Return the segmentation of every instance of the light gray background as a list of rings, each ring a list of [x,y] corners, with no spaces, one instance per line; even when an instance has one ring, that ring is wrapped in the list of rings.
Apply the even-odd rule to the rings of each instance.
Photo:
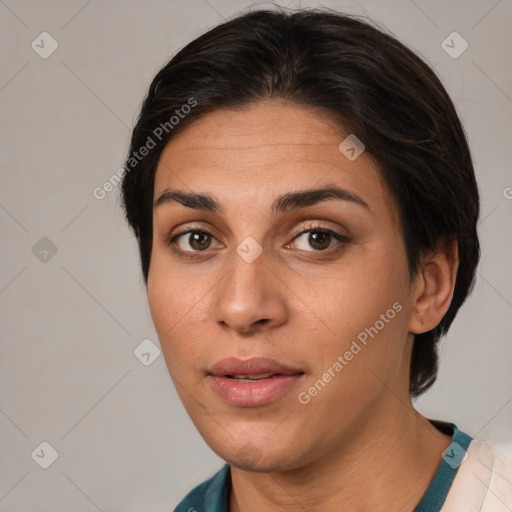
[[[146,367],[132,353],[146,337],[158,344],[147,306],[135,242],[122,217],[117,189],[98,201],[91,191],[105,182],[123,163],[132,127],[142,99],[154,74],[179,48],[205,30],[251,5],[247,0],[129,1],[46,1],[0,0],[1,73],[0,78],[1,153],[0,220],[2,244],[0,275],[1,346],[0,371],[0,511],[171,511],[184,494],[219,468],[223,462],[201,440],[177,398],[161,355]],[[512,436],[512,283],[511,258],[512,180],[510,158],[512,115],[511,34],[512,4],[511,0],[435,1],[406,0],[376,1],[322,3],[340,11],[365,14],[379,21],[433,65],[454,99],[469,136],[482,198],[480,232],[483,254],[474,293],[463,308],[442,347],[441,371],[436,386],[416,404],[426,416],[452,421],[478,439],[510,440]],[[59,457],[48,469],[42,469],[30,455],[44,440],[54,447]],[[43,60],[30,46],[46,30],[60,45],[51,56]],[[455,60],[440,45],[455,30],[470,44],[467,50]],[[58,253],[42,262],[31,249],[44,236],[56,245]],[[289,7],[321,6],[321,2],[284,2]]]

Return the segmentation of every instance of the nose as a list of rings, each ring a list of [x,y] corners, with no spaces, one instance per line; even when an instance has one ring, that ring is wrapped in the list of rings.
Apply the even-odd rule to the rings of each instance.
[[[288,315],[287,304],[285,294],[287,289],[279,277],[268,265],[267,259],[264,251],[257,259],[251,262],[246,261],[237,253],[233,253],[232,257],[228,263],[229,267],[225,276],[214,290],[213,317],[218,324],[224,329],[230,329],[240,334],[248,334],[258,331],[267,331],[285,323]]]

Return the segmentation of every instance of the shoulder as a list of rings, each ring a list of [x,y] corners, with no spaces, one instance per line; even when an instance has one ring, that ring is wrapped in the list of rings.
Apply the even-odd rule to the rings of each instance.
[[[470,512],[474,511],[485,512],[506,512],[512,510],[512,442],[506,443],[497,443],[490,441],[479,441],[473,439],[468,447],[467,452],[458,470],[441,512],[456,512],[463,510]]]
[[[215,512],[228,512],[227,501],[229,497],[230,485],[230,467],[226,463],[222,468],[209,479],[192,489],[178,505],[173,512],[198,512],[202,511]]]

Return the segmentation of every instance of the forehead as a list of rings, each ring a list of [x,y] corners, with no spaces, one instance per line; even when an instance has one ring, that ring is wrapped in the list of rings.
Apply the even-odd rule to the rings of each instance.
[[[390,197],[374,159],[366,151],[351,162],[338,146],[350,135],[349,131],[325,113],[285,101],[272,100],[255,104],[239,110],[221,109],[205,115],[187,127],[169,142],[162,153],[155,177],[155,198],[165,189],[176,189],[208,193],[217,197],[222,201],[242,207],[250,197],[251,201],[256,197],[267,198],[269,203],[276,195],[303,188],[320,187],[328,182],[334,183],[360,196],[377,209],[390,206]]]
[[[209,158],[223,160],[236,157],[236,152],[243,153],[244,158],[258,157],[260,164],[262,156],[271,161],[287,160],[291,158],[295,161],[312,158],[316,161],[328,161],[333,149],[336,149],[346,130],[318,111],[281,100],[275,100],[258,103],[238,110],[228,109],[221,109],[205,115],[193,123],[171,140],[164,150],[162,157],[171,152],[174,159],[184,157],[191,166],[196,162],[202,163],[203,154],[209,150]]]

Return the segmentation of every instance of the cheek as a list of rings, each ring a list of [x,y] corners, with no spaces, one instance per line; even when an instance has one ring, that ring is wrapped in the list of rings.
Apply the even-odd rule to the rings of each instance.
[[[327,275],[321,280],[313,284],[313,295],[318,298],[320,309],[330,321],[339,326],[353,324],[362,328],[374,323],[389,308],[397,301],[403,301],[407,293],[406,270],[403,263],[380,250],[368,249],[350,260],[346,260],[332,275]]]
[[[352,346],[355,353],[348,366],[361,370],[372,368],[385,371],[395,369],[400,362],[407,333],[406,313],[408,290],[408,273],[405,261],[400,255],[383,247],[369,247],[352,258],[344,260],[344,265],[337,268],[336,272],[308,284],[308,305],[316,314],[313,327],[307,324],[307,332],[314,333],[314,343],[308,344],[307,351],[313,360],[318,362],[317,370],[321,368],[327,369]],[[361,350],[351,344],[355,341]],[[354,376],[356,372],[349,372]]]
[[[182,303],[175,300],[176,294],[170,285],[169,277],[160,271],[157,261],[151,263],[151,268],[148,278],[147,293],[149,306],[153,322],[162,343],[166,334],[178,320]]]
[[[147,290],[148,302],[154,326],[157,333],[168,368],[171,373],[177,375],[182,373],[181,368],[185,370],[198,364],[202,353],[201,347],[207,338],[206,321],[208,317],[205,307],[208,289],[207,282],[204,278],[194,281],[192,277],[185,272],[178,272],[165,263],[165,258],[157,257],[151,262]]]
[[[192,277],[185,272],[179,272],[170,262],[163,249],[153,247],[148,278],[147,290],[148,302],[154,324],[158,334],[162,336],[161,343],[169,335],[173,335],[173,326],[177,326],[191,308],[193,303],[199,301],[195,297],[196,283],[191,282]]]

